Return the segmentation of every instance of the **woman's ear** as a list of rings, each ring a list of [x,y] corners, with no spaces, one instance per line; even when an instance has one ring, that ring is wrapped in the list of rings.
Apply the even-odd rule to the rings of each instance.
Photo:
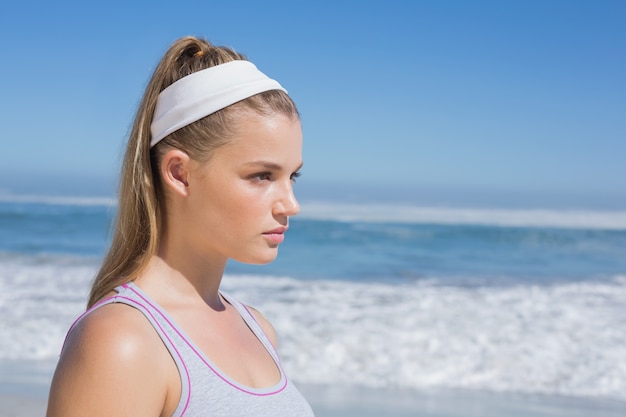
[[[187,196],[188,194],[190,158],[188,154],[178,149],[173,149],[166,152],[160,164],[160,169],[164,187],[168,190],[182,196]]]

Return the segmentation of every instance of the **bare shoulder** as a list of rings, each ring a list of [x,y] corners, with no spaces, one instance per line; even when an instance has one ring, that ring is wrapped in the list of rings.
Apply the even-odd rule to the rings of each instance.
[[[92,312],[79,321],[69,335],[60,358],[52,383],[47,417],[68,416],[160,416],[167,394],[167,357],[158,336],[141,312],[129,306],[121,304],[109,304]]]
[[[246,306],[259,324],[267,336],[274,347],[277,348],[277,338],[275,330],[271,323],[265,317],[260,311],[250,306]]]

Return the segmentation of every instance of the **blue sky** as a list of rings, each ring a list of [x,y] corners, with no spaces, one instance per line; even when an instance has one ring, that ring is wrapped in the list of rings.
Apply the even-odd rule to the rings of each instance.
[[[305,138],[305,166],[300,185],[303,194],[320,198],[375,196],[379,199],[408,200],[422,204],[493,205],[563,205],[626,208],[626,2],[618,1],[429,1],[348,2],[159,1],[55,2],[4,2],[0,8],[0,113],[3,162],[0,168],[0,190],[6,193],[111,194],[114,189],[123,145],[137,102],[154,66],[171,41],[188,34],[204,36],[216,44],[233,46],[286,87],[301,109]]]

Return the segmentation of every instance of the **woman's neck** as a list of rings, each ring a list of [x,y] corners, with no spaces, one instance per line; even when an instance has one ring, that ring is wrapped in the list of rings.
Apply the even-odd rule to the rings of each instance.
[[[161,304],[179,303],[184,304],[193,304],[201,301],[213,309],[220,310],[224,309],[219,293],[219,289],[227,260],[221,256],[210,259],[206,256],[201,256],[184,250],[174,251],[160,247],[156,255],[151,258],[146,269],[135,282],[146,291]]]

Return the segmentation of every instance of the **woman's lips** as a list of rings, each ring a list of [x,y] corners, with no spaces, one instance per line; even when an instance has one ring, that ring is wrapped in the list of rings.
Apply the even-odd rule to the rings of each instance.
[[[268,231],[263,233],[263,234],[271,243],[278,244],[282,243],[284,240],[284,234],[287,230],[287,227],[279,227]]]

